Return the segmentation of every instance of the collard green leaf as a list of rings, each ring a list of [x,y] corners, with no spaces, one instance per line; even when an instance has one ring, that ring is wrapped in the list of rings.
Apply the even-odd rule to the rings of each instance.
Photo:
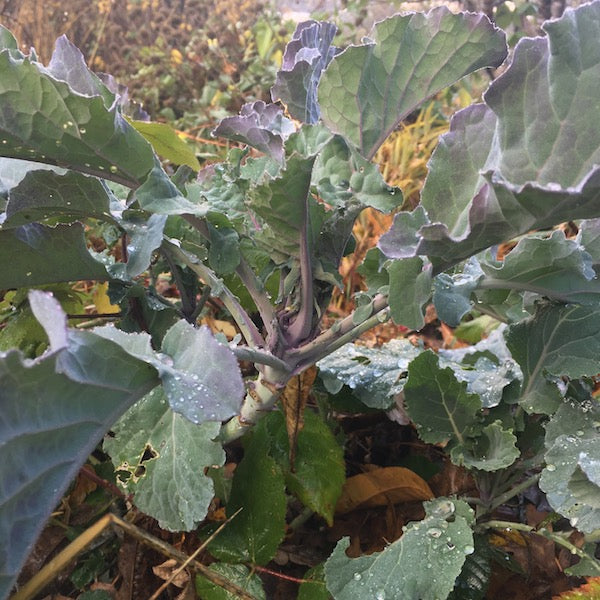
[[[594,3],[566,11],[562,18],[544,24],[548,36],[521,40],[517,45],[511,65],[490,87],[485,96],[487,105],[474,105],[454,115],[449,133],[442,137],[430,164],[430,172],[422,192],[422,204],[431,221],[419,230],[416,252],[444,264],[457,262],[485,248],[533,229],[543,229],[571,219],[593,218],[600,214],[599,187],[600,134],[598,128],[590,127],[586,112],[590,99],[600,95],[600,45],[596,33],[600,19],[600,4]],[[397,221],[387,239],[384,235],[380,248],[390,257],[407,255],[411,250],[401,239],[401,220]]]
[[[171,126],[165,123],[138,121],[130,121],[131,125],[150,143],[158,155],[176,165],[186,165],[195,171],[200,171],[200,165],[193,150],[177,133]]]
[[[439,318],[452,327],[456,327],[464,315],[471,311],[471,296],[484,275],[476,258],[470,258],[460,273],[452,275],[442,273],[434,279],[433,301]]]
[[[395,339],[379,348],[370,348],[349,343],[318,362],[321,377],[330,392],[337,393],[343,384],[348,385],[354,393],[365,405],[373,408],[386,409],[392,405],[395,395],[402,391],[405,381],[401,376],[406,373],[410,362],[420,354],[421,350],[412,345],[408,340]]]
[[[355,151],[339,136],[335,136],[320,151],[314,166],[312,181],[317,191],[319,197],[332,206],[343,206],[353,199],[357,200],[363,208],[369,206],[386,213],[400,206],[403,200],[402,193],[399,188],[387,186],[377,166],[367,161]]]
[[[83,227],[78,223],[49,227],[35,223],[31,223],[12,229],[0,230],[0,255],[3,261],[3,266],[0,272],[0,289],[27,287],[57,282],[84,280],[108,280],[109,276],[104,266],[93,258],[86,248]]]
[[[8,29],[1,25],[0,26],[0,49],[18,50],[18,43],[14,36]]]
[[[409,524],[401,538],[388,546],[381,552],[353,559],[347,557],[345,551],[349,544],[348,537],[341,540],[325,564],[325,574],[327,587],[336,600],[362,600],[366,598],[405,600],[413,600],[417,598],[446,598],[450,593],[468,555],[474,552],[472,529],[473,517],[471,509],[462,501],[440,498],[424,503],[426,515],[423,520]]]
[[[598,434],[598,424],[600,420],[600,410],[597,403],[590,399],[581,403],[565,402],[560,406],[548,424],[546,434],[546,466],[542,472],[540,487],[546,494],[549,503],[556,511],[570,520],[572,526],[587,534],[600,528],[600,438]]]
[[[238,412],[244,393],[244,386],[237,361],[231,350],[217,341],[207,327],[196,328],[181,319],[167,331],[162,341],[161,353],[155,353],[151,348],[149,336],[133,336],[110,326],[96,329],[96,333],[119,344],[129,353],[153,365],[159,372],[167,398],[172,409],[197,425],[205,421],[221,421],[229,418]],[[227,373],[227,377],[223,377],[223,372]]]
[[[54,217],[73,220],[88,218],[94,218],[107,221],[114,221],[110,213],[111,194],[107,187],[98,179],[73,172],[68,172],[63,175],[47,170],[29,171],[20,183],[10,190],[5,222],[2,224],[2,228],[16,227],[33,222],[38,222]]]
[[[424,324],[424,309],[431,296],[432,278],[430,265],[419,257],[390,261],[385,267],[389,275],[389,296],[390,314],[394,322],[413,329],[421,329]]]
[[[519,241],[516,247],[507,254],[502,262],[481,261],[481,268],[485,275],[479,286],[485,289],[492,289],[505,287],[520,290],[525,290],[566,303],[594,304],[598,301],[600,290],[600,281],[596,277],[591,256],[579,242],[565,238],[564,232],[556,230],[547,238],[525,238]]]
[[[49,170],[59,174],[63,174],[67,171],[63,169],[49,165],[45,165],[30,161],[0,157],[0,197],[8,197],[9,191],[20,183],[30,171]],[[2,217],[0,215],[0,225],[2,221]]]
[[[308,570],[303,576],[303,583],[300,584],[298,592],[298,600],[330,600],[331,598],[326,586],[325,581],[324,564],[320,564]]]
[[[106,438],[104,445],[122,479],[127,472],[124,484],[128,492],[135,494],[135,504],[140,510],[158,520],[161,527],[173,531],[192,530],[203,520],[214,495],[213,480],[204,474],[208,466],[221,466],[225,460],[225,454],[221,444],[212,440],[219,434],[220,423],[204,423],[196,425],[170,408],[162,388],[156,388],[133,406],[112,428],[114,435]]]
[[[264,589],[260,577],[255,573],[251,573],[249,569],[244,565],[239,564],[213,563],[209,568],[219,574],[224,576],[233,583],[249,593],[257,600],[266,600]],[[202,600],[237,600],[238,596],[234,595],[211,582],[201,575],[197,574],[195,580],[195,586],[196,592]]]
[[[320,417],[311,411],[305,411],[303,428],[298,433],[293,470],[289,461],[289,441],[282,412],[271,413],[260,422],[259,427],[266,427],[272,439],[270,454],[283,469],[288,490],[296,495],[304,505],[323,517],[331,527],[332,526],[335,507],[345,479],[345,466],[343,458],[343,450],[328,427]]]
[[[238,509],[244,508],[208,546],[211,554],[222,560],[232,562],[250,562],[261,565],[267,563],[273,558],[285,532],[285,522],[286,504],[284,476],[274,459],[268,455],[269,441],[267,437],[255,434],[247,445],[244,457],[237,467],[235,472],[230,499],[227,508],[227,516],[232,516]]]
[[[0,395],[2,406],[2,419],[0,423],[0,536],[5,541],[0,549],[0,596],[5,597],[9,592],[20,568],[51,512],[59,501],[71,480],[107,430],[122,413],[157,384],[157,373],[153,368],[130,356],[110,341],[99,338],[90,333],[68,332],[68,348],[47,354],[33,361],[24,360],[18,351],[0,352]],[[78,363],[76,372],[66,367],[74,360]],[[57,340],[65,334],[56,331],[50,336]],[[51,302],[45,308],[56,313]]]
[[[9,157],[61,165],[67,164],[81,171],[100,176],[106,174],[131,186],[141,183],[153,167],[153,148],[122,118],[116,105],[107,106],[103,89],[90,90],[88,86],[94,86],[92,74],[84,75],[79,64],[64,65],[64,55],[72,56],[71,49],[59,44],[57,57],[48,69],[29,58],[6,51],[0,53],[0,80],[4,83],[0,89],[0,100],[3,108],[0,118],[0,155]]]
[[[331,44],[337,31],[337,26],[326,22],[307,21],[298,24],[290,42],[286,46],[281,69],[277,73],[276,81],[271,90],[271,96],[274,102],[280,100],[285,104],[288,112],[293,118],[305,123],[314,124],[319,120],[320,110],[317,98],[317,88],[322,72],[339,50]]]
[[[240,240],[237,232],[233,228],[227,227],[218,227],[209,223],[207,224],[210,235],[210,246],[208,256],[209,263],[212,269],[218,274],[225,275],[233,273],[240,263],[241,255],[239,246]]]
[[[488,588],[489,582],[492,572],[492,567],[489,555],[489,547],[486,538],[481,535],[474,535],[474,543],[475,551],[466,557],[465,563],[455,583],[452,593],[448,596],[448,600],[484,600]]]
[[[453,464],[470,468],[474,468],[484,471],[495,471],[509,467],[520,456],[520,452],[516,446],[517,439],[513,432],[503,429],[501,421],[495,421],[482,429],[474,438],[468,439],[463,443],[453,447],[450,453]]]
[[[596,307],[580,306],[562,306],[546,303],[539,306],[533,317],[508,328],[506,334],[507,345],[515,360],[520,364],[524,377],[520,402],[526,411],[550,414],[554,412],[560,403],[561,397],[556,386],[551,380],[552,376],[556,377],[565,376],[576,378],[596,375],[600,370],[600,325],[599,312]]]
[[[240,111],[239,117],[225,117],[212,133],[216,135],[245,143],[263,152],[282,164],[284,157],[283,145],[286,138],[295,131],[294,123],[283,115],[283,110],[275,104],[267,104],[261,100],[245,104]]]
[[[351,46],[333,59],[321,78],[318,94],[323,120],[335,132],[341,134],[353,144],[365,158],[370,159],[397,124],[427,98],[469,73],[487,66],[499,66],[507,55],[504,34],[493,26],[485,16],[466,13],[454,15],[446,7],[439,7],[425,14],[398,15],[376,24],[367,42],[359,46]]]
[[[471,432],[482,405],[478,396],[468,393],[466,383],[458,381],[450,368],[440,369],[438,358],[431,350],[422,353],[409,365],[407,382],[404,387],[405,406],[410,417],[416,425],[421,439],[428,443],[440,443],[452,440],[460,444],[464,443]]]

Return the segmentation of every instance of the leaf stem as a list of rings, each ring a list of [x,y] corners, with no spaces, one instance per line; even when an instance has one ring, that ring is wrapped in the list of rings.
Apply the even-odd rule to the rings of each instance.
[[[297,349],[290,350],[285,354],[289,364],[293,364],[296,372],[306,368],[345,344],[354,340],[379,323],[389,319],[388,309],[389,310],[387,296],[378,295],[373,299],[371,315],[361,322],[354,323],[354,312],[338,322],[310,342]]]
[[[514,487],[494,498],[493,502],[490,503],[489,512],[491,512],[515,496],[521,493],[537,483],[541,474],[539,473],[533,475]]]
[[[600,563],[561,535],[550,531],[545,528],[536,529],[535,527],[521,523],[517,523],[509,521],[492,520],[490,521],[478,524],[478,528],[485,529],[510,530],[515,530],[540,535],[569,550],[571,554],[579,556],[582,559],[587,559],[593,561],[597,566],[598,573],[600,574]]]
[[[229,346],[230,349],[239,360],[249,361],[260,364],[269,366],[282,371],[292,372],[287,363],[269,352],[254,348],[250,348],[242,346]]]
[[[165,240],[161,247],[164,251],[169,252],[176,258],[187,266],[210,287],[216,297],[220,297],[223,303],[228,310],[238,326],[248,345],[252,347],[265,347],[265,342],[255,325],[234,295],[216,275],[213,271],[203,264],[195,257],[193,257],[174,244]]]

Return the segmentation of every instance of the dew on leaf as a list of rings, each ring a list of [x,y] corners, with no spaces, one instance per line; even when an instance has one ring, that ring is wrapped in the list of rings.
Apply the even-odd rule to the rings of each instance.
[[[438,528],[434,527],[427,529],[427,534],[432,537],[435,538],[439,538],[442,534],[442,530]]]
[[[361,573],[356,572],[353,576],[354,580],[359,581],[363,578],[362,577]]]
[[[546,466],[546,470],[552,472],[556,470],[556,466],[553,464],[547,464]]]

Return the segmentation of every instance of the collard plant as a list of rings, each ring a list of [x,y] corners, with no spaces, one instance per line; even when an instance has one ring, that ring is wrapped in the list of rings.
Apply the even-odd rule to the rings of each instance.
[[[0,533],[0,594],[7,595],[41,527],[88,455],[110,430],[103,444],[138,507],[170,530],[194,530],[203,520],[215,492],[237,516],[210,544],[215,570],[232,581],[245,581],[254,596],[265,595],[246,565],[270,562],[285,532],[286,503],[292,495],[330,524],[344,478],[341,448],[323,420],[302,406],[317,363],[322,381],[332,395],[346,385],[368,407],[387,411],[399,404],[425,443],[442,444],[451,461],[470,470],[479,488],[478,498],[437,498],[426,502],[424,520],[407,525],[403,536],[379,553],[352,559],[344,553],[349,541],[341,540],[321,570],[326,585],[317,588],[323,598],[442,598],[485,593],[485,532],[508,526],[530,528],[493,519],[495,508],[538,483],[553,509],[586,537],[583,548],[542,526],[538,531],[577,554],[573,574],[598,575],[593,543],[600,526],[600,408],[593,394],[593,377],[600,372],[600,129],[596,126],[600,93],[600,3],[593,2],[544,25],[545,37],[520,40],[508,67],[486,92],[484,100],[457,113],[433,156],[418,208],[400,213],[361,266],[369,287],[357,298],[354,312],[325,329],[321,322],[339,278],[338,262],[353,249],[352,226],[363,208],[392,212],[402,205],[402,190],[387,186],[372,159],[388,135],[424,100],[476,69],[499,66],[506,58],[505,36],[480,14],[452,14],[444,8],[381,21],[362,44],[341,50],[333,45],[335,26],[316,22],[301,23],[288,46],[269,104],[254,102],[218,125],[215,134],[243,143],[224,162],[201,169],[159,126],[127,119],[125,101],[111,81],[89,72],[79,51],[61,37],[48,66],[21,52],[9,31],[0,30],[0,158],[2,289],[29,289],[28,306],[46,332],[46,350],[27,357],[17,348],[0,353]],[[493,334],[469,349],[432,353],[398,339],[371,351],[351,342],[387,318],[416,330],[424,325],[424,307],[431,301],[449,326],[468,321],[475,310],[501,323]],[[111,301],[121,309],[113,324],[87,329],[72,326],[49,287],[79,280],[108,282]],[[227,311],[240,333],[230,341],[196,324],[207,298]],[[245,451],[229,489],[222,473],[224,445],[244,435]],[[178,289],[177,303],[164,298],[155,284],[158,273],[169,271]],[[117,251],[93,251],[86,236],[92,233],[121,241]],[[169,177],[154,149],[182,166]],[[555,225],[575,220],[579,233],[570,239]],[[500,261],[497,245],[512,239],[519,243]],[[210,598],[212,582],[198,580],[199,592]],[[243,378],[238,361],[255,365]],[[284,411],[273,410],[281,395]]]

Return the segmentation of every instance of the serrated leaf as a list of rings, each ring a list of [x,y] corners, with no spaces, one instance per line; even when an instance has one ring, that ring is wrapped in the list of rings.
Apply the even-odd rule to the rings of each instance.
[[[393,397],[402,391],[405,381],[399,377],[407,371],[410,361],[419,355],[421,350],[412,345],[408,340],[395,339],[379,348],[371,348],[348,344],[332,353],[317,363],[323,380],[326,386],[333,394],[340,390],[342,384],[348,385],[356,396],[367,406],[372,408],[387,409],[393,402]]]
[[[263,152],[282,164],[284,157],[283,144],[286,138],[295,131],[294,123],[283,115],[283,110],[275,104],[267,104],[261,100],[243,105],[238,116],[223,118],[212,134],[245,143]]]
[[[257,574],[251,572],[246,566],[239,564],[215,563],[208,568],[213,571],[224,576],[233,583],[249,593],[258,600],[266,600],[266,596],[264,590],[261,580]],[[202,600],[237,600],[238,597],[209,581],[201,575],[197,574],[195,580],[195,586],[196,592]]]
[[[71,220],[83,219],[88,217],[108,221],[114,220],[110,213],[110,204],[111,194],[105,185],[97,179],[69,171],[63,175],[47,170],[29,171],[18,185],[10,190],[6,213],[6,221],[1,225],[3,229],[16,227],[54,217],[67,218]]]
[[[520,456],[520,452],[516,445],[517,439],[513,432],[503,429],[501,421],[496,421],[481,429],[474,438],[468,439],[463,443],[453,447],[450,453],[451,459],[454,464],[468,468],[474,468],[483,471],[495,471],[509,467]]]
[[[561,397],[555,384],[550,381],[551,376],[565,376],[576,378],[596,375],[600,370],[600,331],[599,308],[584,306],[562,306],[545,303],[539,305],[533,317],[511,326],[506,331],[507,346],[520,366],[524,376],[520,402],[526,411],[550,414],[560,405]]]
[[[238,413],[244,394],[244,386],[237,361],[231,350],[217,341],[206,326],[196,328],[181,319],[167,331],[162,341],[161,354],[155,353],[151,348],[149,336],[127,334],[113,327],[96,328],[96,333],[119,344],[129,353],[153,365],[159,372],[167,398],[172,409],[197,425],[205,421],[223,421]],[[223,372],[227,372],[227,377],[223,377]]]
[[[331,597],[327,589],[325,582],[324,564],[322,563],[309,569],[303,576],[303,583],[300,584],[298,591],[298,596],[297,600],[331,600]]]
[[[349,544],[348,537],[339,541],[333,553],[325,564],[326,586],[336,600],[362,600],[366,598],[393,598],[397,600],[413,600],[417,598],[446,598],[453,588],[455,580],[461,571],[467,555],[473,553],[472,512],[466,503],[457,500],[451,501],[446,498],[439,498],[425,504],[426,516],[423,520],[409,524],[401,538],[388,546],[382,552],[351,559],[346,556],[345,551]]]
[[[68,350],[47,354],[34,361],[27,361],[15,350],[0,354],[0,395],[2,406],[2,420],[0,425],[0,537],[5,541],[0,550],[0,597],[8,594],[25,559],[46,521],[64,493],[69,483],[110,426],[128,407],[157,384],[157,373],[153,368],[130,356],[113,343],[88,333],[69,331]],[[73,359],[77,362],[77,371],[67,368]]]
[[[561,18],[543,25],[548,36],[521,40],[517,45],[511,65],[491,86],[485,96],[486,104],[474,105],[454,115],[449,132],[442,137],[430,163],[429,175],[422,192],[422,205],[431,220],[419,230],[416,251],[443,265],[457,262],[487,247],[535,229],[545,229],[567,220],[597,217],[600,213],[598,200],[600,147],[600,134],[597,128],[590,128],[586,112],[590,98],[600,95],[600,53],[596,29],[600,20],[600,4],[593,3],[574,9],[569,9]],[[410,251],[399,239],[401,223],[392,227],[390,237],[383,236],[381,248],[388,256],[405,255]],[[530,109],[535,104],[535,115]]]
[[[200,164],[193,150],[177,133],[171,126],[165,123],[138,121],[134,120],[129,122],[152,146],[158,155],[176,165],[186,165],[196,172],[200,170]]]
[[[28,287],[58,282],[84,280],[106,280],[110,278],[104,266],[93,258],[86,248],[83,227],[78,223],[49,227],[35,223],[31,223],[12,229],[0,230],[0,255],[3,261],[3,266],[0,275],[0,288],[5,289],[21,287]]]
[[[321,78],[318,94],[323,120],[334,132],[339,133],[352,142],[365,158],[370,159],[397,124],[426,99],[465,75],[483,67],[500,65],[506,56],[505,34],[493,27],[485,16],[465,13],[454,15],[445,7],[438,7],[426,14],[397,15],[376,24],[367,41],[361,45],[350,47],[333,59]]]
[[[157,388],[137,403],[111,428],[115,436],[105,438],[104,447],[111,457],[116,470],[130,473],[125,485],[128,492],[133,492],[138,509],[158,520],[161,527],[172,531],[193,530],[204,518],[214,494],[213,480],[204,474],[207,467],[224,465],[225,453],[221,445],[213,440],[219,434],[220,423],[203,423],[198,426],[170,409],[162,388]]]
[[[560,406],[548,424],[545,443],[548,450],[545,455],[546,465],[540,479],[540,488],[545,492],[549,503],[557,512],[570,520],[572,526],[585,533],[600,529],[600,446],[600,438],[598,434],[598,424],[600,420],[600,410],[596,402],[588,400],[582,403],[566,402]]]
[[[345,478],[345,466],[343,458],[343,450],[329,428],[320,417],[311,411],[305,411],[303,428],[298,432],[293,469],[288,457],[290,448],[283,416],[278,412],[269,414],[259,426],[267,428],[271,441],[270,454],[283,470],[288,490],[297,496],[303,504],[324,518],[331,527],[334,512]]]
[[[73,48],[65,41],[58,44],[50,65],[47,69],[30,58],[10,52],[0,53],[0,78],[3,82],[0,99],[3,109],[0,118],[0,138],[7,142],[0,144],[0,155],[55,164],[67,164],[81,171],[100,176],[105,173],[131,186],[137,185],[145,179],[153,165],[153,149],[122,117],[115,102],[107,107],[106,88],[85,68],[86,76],[79,65],[74,71]],[[71,63],[65,64],[66,55]]]
[[[281,68],[276,75],[276,81],[271,90],[271,96],[274,102],[280,100],[285,104],[290,115],[294,118],[308,124],[313,124],[318,122],[320,115],[320,110],[317,98],[317,88],[322,72],[339,50],[331,44],[338,28],[330,23],[309,20],[298,24],[290,42],[286,45]]]
[[[428,350],[420,355],[409,364],[408,379],[404,387],[405,406],[411,419],[416,424],[420,438],[427,443],[442,443],[450,439],[463,444],[476,421],[476,417],[482,405],[478,396],[467,393],[467,384],[458,380],[450,368],[440,369],[438,358],[434,353]]]
[[[229,502],[227,506],[227,516],[231,516],[240,508],[244,508],[207,547],[211,553],[221,560],[232,562],[250,562],[261,565],[269,562],[273,557],[285,533],[285,524],[286,502],[284,478],[280,468],[268,454],[269,440],[264,436],[259,436],[255,434],[247,445],[244,457],[236,468]]]

